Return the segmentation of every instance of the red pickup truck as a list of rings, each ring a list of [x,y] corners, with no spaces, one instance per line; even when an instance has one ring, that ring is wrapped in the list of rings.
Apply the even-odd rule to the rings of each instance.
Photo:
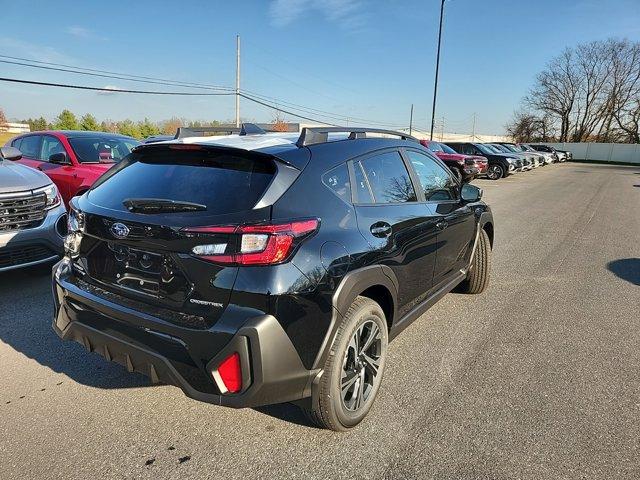
[[[39,170],[46,174],[56,184],[66,206],[71,198],[87,191],[101,175],[130,153],[132,149],[141,143],[133,138],[116,134],[101,132],[79,131],[39,131],[18,136],[7,142],[7,146],[17,147],[22,153],[22,158],[18,162]]]
[[[456,152],[448,146],[440,142],[424,140],[420,140],[420,143],[431,151],[448,166],[461,183],[466,183],[478,176],[486,173],[488,166],[488,162],[487,158],[480,156],[460,154]]]

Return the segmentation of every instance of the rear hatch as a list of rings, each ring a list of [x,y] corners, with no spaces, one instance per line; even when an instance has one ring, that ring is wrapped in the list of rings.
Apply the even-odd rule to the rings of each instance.
[[[196,227],[233,225],[267,222],[271,219],[271,207],[254,208],[273,182],[278,170],[275,158],[257,152],[176,145],[155,145],[140,149],[110,171],[83,197],[73,203],[83,233],[76,264],[88,282],[130,301],[133,307],[147,305],[155,307],[154,314],[169,321],[196,328],[207,328],[217,320],[227,306],[237,273],[238,266],[209,261],[193,252],[212,251],[218,253],[233,253],[237,248],[237,236],[232,228],[217,228],[212,233]]]

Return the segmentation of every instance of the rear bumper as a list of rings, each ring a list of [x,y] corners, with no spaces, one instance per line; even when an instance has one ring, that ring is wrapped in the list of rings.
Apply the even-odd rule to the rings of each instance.
[[[59,227],[66,227],[66,210],[62,204],[48,212],[41,225],[35,228],[6,232],[0,232],[0,272],[53,261],[59,258],[63,252],[63,232]]]
[[[117,304],[81,288],[74,281],[67,263],[63,260],[54,267],[53,285],[54,309],[53,329],[62,339],[75,341],[85,346],[88,351],[97,353],[107,359],[121,364],[131,372],[139,372],[149,377],[152,382],[161,382],[179,387],[188,396],[200,401],[236,408],[251,407],[297,400],[310,396],[312,372],[305,369],[292,343],[275,317],[268,315],[249,317],[237,331],[229,331],[228,325],[217,330],[215,324],[210,330],[196,330],[168,324],[162,320]],[[212,373],[222,361],[235,352],[240,356],[243,378],[241,392],[234,394],[223,394]]]

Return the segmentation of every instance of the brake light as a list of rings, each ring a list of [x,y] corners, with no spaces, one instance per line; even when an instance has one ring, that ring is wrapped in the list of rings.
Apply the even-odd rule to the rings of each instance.
[[[238,251],[233,253],[207,254],[202,253],[215,252],[215,247],[221,244],[199,245],[193,248],[192,252],[199,258],[216,263],[240,265],[270,265],[280,263],[286,260],[297,244],[297,240],[313,233],[318,229],[319,223],[318,219],[311,219],[279,224],[230,226],[195,227],[184,230],[189,233],[212,234],[234,234],[239,236]]]
[[[204,147],[200,146],[201,145],[185,144],[170,144],[168,149],[175,150],[204,150]]]
[[[218,367],[217,372],[227,391],[221,393],[236,393],[240,391],[242,387],[242,373],[240,359],[239,353],[235,352],[228,356]],[[215,379],[215,372],[214,377]]]

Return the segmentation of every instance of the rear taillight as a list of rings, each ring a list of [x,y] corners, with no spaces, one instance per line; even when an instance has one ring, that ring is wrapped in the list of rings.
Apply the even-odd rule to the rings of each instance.
[[[319,223],[317,219],[310,219],[279,224],[231,226],[218,226],[186,228],[185,232],[189,233],[218,235],[224,234],[237,236],[237,247],[231,253],[226,243],[214,243],[198,245],[192,248],[192,253],[199,258],[216,263],[238,265],[270,265],[280,263],[287,259],[297,244],[299,240],[312,234],[318,229]]]

